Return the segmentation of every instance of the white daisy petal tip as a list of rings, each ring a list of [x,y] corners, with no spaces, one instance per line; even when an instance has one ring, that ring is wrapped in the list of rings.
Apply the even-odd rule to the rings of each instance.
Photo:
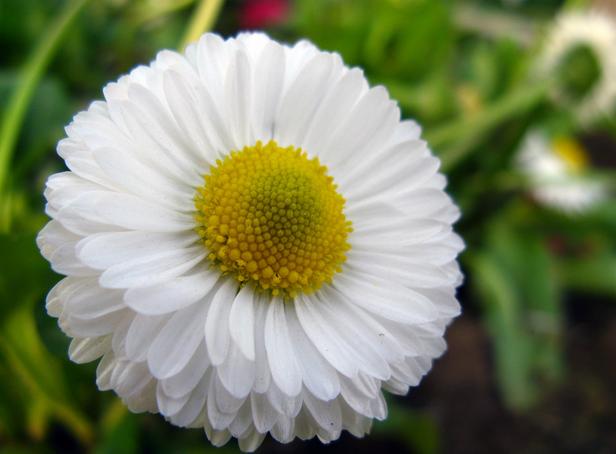
[[[343,429],[359,437],[369,432],[372,420],[386,418],[387,410],[381,389],[403,394],[418,383],[444,349],[443,330],[460,311],[455,292],[462,279],[456,260],[464,242],[451,229],[460,212],[444,190],[445,182],[416,122],[404,119],[384,87],[371,88],[361,70],[346,67],[338,54],[321,51],[305,40],[291,46],[278,43],[261,33],[244,33],[226,40],[208,33],[181,53],[162,51],[150,66],[140,66],[103,89],[105,101],[96,101],[73,119],[57,149],[70,171],[49,177],[45,194],[50,222],[38,235],[37,245],[56,270],[67,276],[48,295],[46,309],[72,339],[68,357],[79,363],[100,359],[96,382],[101,390],[113,389],[132,411],[156,411],[180,427],[202,427],[213,445],[221,446],[234,436],[244,451],[254,451],[268,433],[280,442],[317,437],[326,442],[337,439]]]

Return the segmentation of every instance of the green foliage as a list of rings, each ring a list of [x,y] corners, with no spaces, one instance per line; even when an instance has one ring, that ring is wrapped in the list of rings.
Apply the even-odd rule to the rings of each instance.
[[[525,409],[535,403],[542,386],[559,378],[562,373],[562,357],[563,323],[554,265],[544,240],[531,231],[525,231],[512,219],[507,222],[500,220],[490,225],[484,249],[469,255],[470,273],[482,301],[486,324],[493,341],[496,370],[506,401],[513,409]]]
[[[374,429],[375,436],[383,435],[388,435],[396,438],[406,445],[408,449],[419,454],[433,454],[441,451],[438,427],[433,417],[428,414],[403,407],[393,399],[388,402],[389,409],[388,412],[388,419],[382,422],[376,422]]]

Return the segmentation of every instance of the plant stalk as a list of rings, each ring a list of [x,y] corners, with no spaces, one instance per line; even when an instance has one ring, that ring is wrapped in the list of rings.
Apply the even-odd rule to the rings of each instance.
[[[89,0],[74,0],[69,2],[55,19],[41,39],[36,48],[29,58],[22,72],[19,84],[10,98],[0,126],[0,200],[6,188],[9,167],[23,121],[35,89],[64,35],[81,10]]]
[[[201,0],[188,26],[188,28],[181,42],[180,51],[183,51],[187,45],[197,40],[204,32],[211,30],[214,25],[223,6],[224,0]]]

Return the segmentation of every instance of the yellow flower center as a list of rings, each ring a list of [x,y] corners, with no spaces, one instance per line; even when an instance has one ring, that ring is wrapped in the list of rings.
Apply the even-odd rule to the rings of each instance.
[[[332,177],[327,175],[327,168],[319,163],[317,158],[309,159],[305,152],[293,147],[283,148],[272,141],[264,145],[260,142],[231,153],[210,169],[210,174],[204,176],[205,184],[197,189],[195,198],[197,230],[209,252],[208,259],[224,273],[233,273],[240,282],[252,282],[260,289],[270,289],[273,295],[281,294],[292,297],[301,292],[308,293],[317,289],[325,282],[330,282],[335,273],[341,271],[341,266],[350,247],[347,238],[352,229],[343,212],[345,200],[337,191]]]
[[[587,168],[588,164],[588,157],[586,152],[580,143],[572,138],[564,137],[560,137],[553,140],[552,147],[557,156],[562,160],[570,171],[575,172],[580,172]]]

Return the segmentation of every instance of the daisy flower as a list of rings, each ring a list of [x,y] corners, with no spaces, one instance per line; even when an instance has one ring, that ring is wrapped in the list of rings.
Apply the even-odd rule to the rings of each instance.
[[[588,11],[574,11],[561,14],[547,34],[539,65],[543,74],[553,74],[557,80],[553,94],[555,100],[574,112],[581,122],[588,123],[612,111],[616,103],[616,29],[616,22],[607,14],[592,10]]]
[[[607,188],[602,182],[592,180],[585,172],[588,168],[588,159],[585,151],[581,144],[572,138],[560,137],[551,140],[542,132],[536,130],[529,133],[523,141],[518,158],[518,164],[520,169],[529,179],[533,196],[540,202],[555,209],[569,213],[582,212],[590,208],[605,197]]]
[[[401,121],[399,109],[383,87],[370,88],[361,70],[346,68],[338,54],[323,52],[304,40],[289,48],[261,34],[243,34],[228,40],[207,33],[184,54],[163,50],[149,66],[141,66],[103,89],[105,101],[96,101],[73,119],[57,149],[70,170],[50,176],[45,193],[50,221],[38,236],[39,248],[58,273],[68,275],[48,293],[47,311],[72,340],[68,356],[78,364],[99,359],[96,383],[101,390],[114,390],[132,411],[158,412],[176,426],[203,428],[211,442],[220,446],[234,436],[243,450],[254,451],[268,432],[280,442],[317,437],[325,443],[338,438],[343,429],[359,437],[368,432],[373,419],[385,419],[387,411],[382,389],[401,395],[417,384],[445,348],[444,329],[460,309],[454,293],[462,278],[456,259],[464,244],[451,229],[460,212],[444,191],[446,181],[414,121]]]

